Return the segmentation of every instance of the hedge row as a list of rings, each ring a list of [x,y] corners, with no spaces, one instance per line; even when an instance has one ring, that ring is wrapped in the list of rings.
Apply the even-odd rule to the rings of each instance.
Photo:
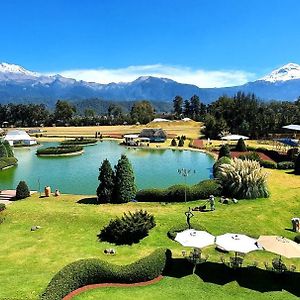
[[[213,179],[205,180],[199,183],[192,186],[187,186],[180,184],[171,186],[165,189],[146,189],[138,191],[136,195],[136,200],[143,202],[183,202],[185,199],[185,189],[187,196],[187,201],[191,201],[201,199],[205,199],[209,197],[212,193],[215,196],[220,196],[222,192],[222,187],[217,181]]]
[[[36,152],[37,155],[48,154],[53,154],[55,155],[64,154],[78,152],[83,150],[83,147],[81,146],[59,146],[57,147],[50,147],[39,149]]]
[[[81,139],[69,140],[63,141],[62,140],[61,145],[80,145],[95,144],[97,141],[97,139],[89,138],[91,139],[85,138],[87,139]]]
[[[6,167],[7,167],[11,166],[16,165],[18,160],[16,158],[12,157],[4,157],[0,159],[0,170]]]
[[[170,259],[170,251],[165,249],[157,249],[150,255],[131,264],[123,266],[114,265],[104,261],[95,258],[76,261],[66,266],[55,275],[50,282],[43,293],[40,297],[41,300],[60,300],[62,299],[71,292],[86,285],[101,283],[133,283],[151,280],[161,275],[166,266],[168,257]]]

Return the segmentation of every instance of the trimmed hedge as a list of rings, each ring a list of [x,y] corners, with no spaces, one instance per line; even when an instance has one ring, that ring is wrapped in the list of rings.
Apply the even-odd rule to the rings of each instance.
[[[93,144],[97,143],[97,139],[91,138],[83,138],[85,139],[80,139],[70,140],[62,141],[61,144],[62,146],[71,145],[84,145]]]
[[[15,157],[6,157],[4,158],[0,158],[0,170],[7,167],[16,165],[18,161]]]
[[[65,154],[77,152],[84,150],[82,146],[59,146],[57,147],[50,147],[39,149],[36,152],[37,155],[49,155],[47,154],[54,155]]]
[[[170,239],[174,240],[177,234],[178,233],[183,231],[189,229],[188,225],[186,224],[181,224],[183,225],[178,225],[171,227],[167,233],[167,235]],[[196,230],[203,231],[207,231],[205,227],[201,225],[195,225],[197,226],[192,225],[192,228]]]
[[[192,186],[179,185],[181,184],[171,186],[165,189],[146,189],[138,191],[136,195],[136,200],[143,202],[184,202],[185,198],[185,189],[186,187],[187,201],[191,201],[201,199],[205,199],[209,197],[212,193],[215,196],[220,196],[222,192],[222,187],[217,181],[212,179],[202,181]]]
[[[170,250],[162,249],[157,249],[148,256],[128,265],[120,266],[111,264],[107,262],[94,258],[76,261],[66,266],[55,275],[50,282],[43,293],[40,297],[41,300],[60,300],[62,299],[71,292],[86,285],[101,283],[133,283],[151,280],[161,275],[166,266],[167,261],[170,257]]]
[[[281,170],[283,170],[294,169],[295,163],[291,161],[282,161],[284,162],[280,162],[277,164],[277,168]]]
[[[277,169],[277,163],[272,161],[264,160],[260,160],[260,165],[265,168],[276,169]]]

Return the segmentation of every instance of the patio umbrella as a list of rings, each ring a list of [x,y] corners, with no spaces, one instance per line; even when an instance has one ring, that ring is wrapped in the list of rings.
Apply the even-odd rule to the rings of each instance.
[[[249,137],[241,135],[227,135],[220,138],[223,140],[231,141],[234,140],[239,140],[241,138],[245,140],[245,139],[249,139]]]
[[[182,246],[198,248],[203,248],[207,246],[212,245],[214,244],[215,238],[214,236],[205,231],[198,231],[193,229],[189,229],[178,233],[177,234],[175,238],[175,241],[179,242]]]
[[[300,125],[292,124],[284,126],[281,128],[288,129],[298,131],[300,131]]]
[[[267,251],[272,252],[281,256],[283,256],[287,258],[293,258],[300,257],[300,245],[289,239],[283,237],[277,236],[260,236],[257,242]]]
[[[232,251],[237,252],[246,253],[257,250],[261,250],[257,243],[257,240],[254,239],[242,234],[227,233],[216,237],[216,245],[222,249],[226,250],[227,251]]]

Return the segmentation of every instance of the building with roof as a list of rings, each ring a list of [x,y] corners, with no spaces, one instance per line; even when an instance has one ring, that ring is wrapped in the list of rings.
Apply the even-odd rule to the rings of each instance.
[[[33,138],[28,135],[25,131],[21,130],[10,130],[12,131],[8,131],[8,132],[4,138],[4,140],[8,141],[11,146],[27,146],[36,145],[37,143],[37,141]]]
[[[159,128],[160,129],[152,128],[146,128],[148,129],[143,129],[139,135],[139,138],[148,138],[150,142],[165,142],[167,138],[167,134],[166,133],[163,129]]]

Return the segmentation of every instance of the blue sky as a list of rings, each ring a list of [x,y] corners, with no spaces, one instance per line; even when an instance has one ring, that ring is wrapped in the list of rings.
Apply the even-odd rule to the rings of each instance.
[[[81,79],[102,82],[130,80],[139,75],[153,75],[171,77],[179,81],[195,83],[200,86],[209,86],[232,85],[261,77],[275,68],[290,62],[300,63],[300,28],[299,23],[300,1],[296,0],[181,0],[64,0],[43,1],[39,0],[1,1],[0,36],[1,40],[0,61],[19,64],[28,69],[44,73],[60,73],[64,75]]]

